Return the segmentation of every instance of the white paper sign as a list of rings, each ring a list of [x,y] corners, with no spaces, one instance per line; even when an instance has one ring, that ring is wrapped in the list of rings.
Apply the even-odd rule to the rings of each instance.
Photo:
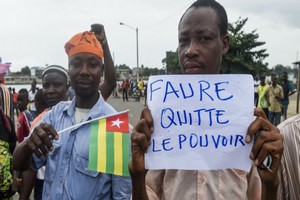
[[[160,76],[150,76],[148,84],[147,102],[154,121],[154,132],[151,137],[151,143],[145,156],[145,164],[147,169],[178,169],[201,170],[208,170],[234,168],[249,171],[251,164],[249,156],[252,144],[246,144],[245,139],[248,127],[253,120],[254,104],[254,87],[252,75],[162,75]]]

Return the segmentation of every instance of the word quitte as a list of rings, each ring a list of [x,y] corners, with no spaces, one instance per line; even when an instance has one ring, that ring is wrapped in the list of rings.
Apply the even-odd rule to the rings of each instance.
[[[214,101],[214,102],[221,101],[228,101],[233,98],[233,95],[228,93],[225,88],[229,86],[229,82],[226,81],[211,83],[202,79],[195,84],[187,83],[186,84],[175,82],[165,81],[162,79],[158,79],[150,84],[150,100],[151,102],[153,97],[158,102],[162,101],[168,105],[168,99],[172,99],[174,102],[177,99],[182,99],[184,100],[192,98],[203,102]],[[167,107],[161,110],[160,124],[162,128],[166,129],[172,126],[195,125],[201,126],[206,121],[210,127],[216,124],[226,124],[230,122],[224,117],[226,111],[224,109],[214,108],[204,108],[204,107],[188,111],[184,109],[178,109]]]

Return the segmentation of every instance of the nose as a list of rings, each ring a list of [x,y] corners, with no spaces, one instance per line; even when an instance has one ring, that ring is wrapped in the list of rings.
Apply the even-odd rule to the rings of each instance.
[[[197,55],[198,53],[198,47],[197,43],[193,40],[191,40],[186,50],[185,55],[188,57],[193,57]]]
[[[53,84],[52,84],[47,88],[46,93],[55,93],[55,88]]]
[[[82,65],[80,72],[80,74],[89,74],[89,72],[88,68],[89,68],[87,63],[85,61]]]

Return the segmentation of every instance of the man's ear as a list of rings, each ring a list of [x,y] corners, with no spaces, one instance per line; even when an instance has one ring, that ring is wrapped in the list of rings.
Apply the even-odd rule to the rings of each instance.
[[[229,39],[229,35],[227,34],[223,36],[222,37],[222,55],[224,55],[228,52],[229,48],[229,42],[230,44]]]

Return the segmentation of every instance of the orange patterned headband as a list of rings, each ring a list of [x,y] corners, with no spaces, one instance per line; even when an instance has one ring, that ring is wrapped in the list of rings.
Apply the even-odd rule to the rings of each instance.
[[[73,36],[65,45],[65,50],[69,58],[74,55],[78,53],[84,53],[82,52],[92,53],[96,55],[102,59],[103,61],[103,50],[101,45],[94,34],[94,33],[88,31],[84,31],[86,32],[79,33]]]

